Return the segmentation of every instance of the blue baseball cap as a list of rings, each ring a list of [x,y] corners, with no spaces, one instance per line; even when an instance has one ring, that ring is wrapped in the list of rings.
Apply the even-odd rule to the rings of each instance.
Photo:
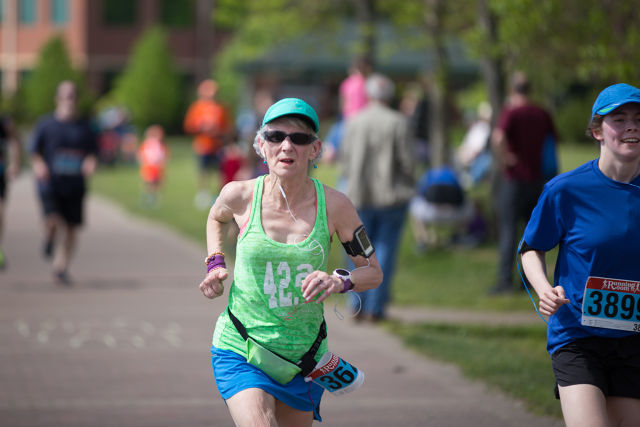
[[[315,133],[319,131],[319,121],[315,110],[304,101],[297,98],[284,98],[272,105],[266,112],[262,122],[262,126],[278,118],[285,116],[296,116],[308,122],[311,126]]]
[[[610,113],[614,110],[623,105],[629,103],[640,103],[640,89],[624,83],[615,84],[606,88],[599,94],[592,107],[592,117],[597,114],[600,115],[605,115]]]

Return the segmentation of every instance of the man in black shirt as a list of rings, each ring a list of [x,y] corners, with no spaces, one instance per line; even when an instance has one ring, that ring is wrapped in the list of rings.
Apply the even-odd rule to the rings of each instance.
[[[38,184],[38,189],[45,219],[45,241],[43,251],[46,258],[55,254],[53,262],[54,278],[58,283],[68,285],[70,281],[68,274],[68,268],[76,241],[77,228],[83,223],[83,204],[86,191],[86,180],[95,172],[98,149],[96,135],[87,119],[79,118],[76,111],[77,91],[75,84],[70,81],[62,81],[58,87],[56,97],[56,108],[53,114],[43,117],[37,124],[32,137],[31,154],[33,168]],[[60,245],[56,245],[57,230],[62,230],[64,235]]]

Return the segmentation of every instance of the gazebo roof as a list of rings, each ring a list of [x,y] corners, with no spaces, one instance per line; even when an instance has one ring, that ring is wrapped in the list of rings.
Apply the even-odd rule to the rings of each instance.
[[[304,76],[309,79],[319,75],[344,75],[354,55],[354,42],[357,37],[357,29],[355,25],[342,24],[336,31],[311,32],[273,48],[254,60],[248,61],[238,66],[239,70],[248,74],[277,74],[282,77],[293,76]],[[434,67],[434,60],[429,46],[408,45],[407,40],[418,40],[418,30],[406,30],[401,33],[389,24],[378,24],[377,29],[377,42],[375,54],[376,70],[391,76],[412,78],[428,72]],[[461,40],[448,40],[446,50],[450,60],[449,67],[454,79],[470,80],[479,74],[479,64],[471,59]]]

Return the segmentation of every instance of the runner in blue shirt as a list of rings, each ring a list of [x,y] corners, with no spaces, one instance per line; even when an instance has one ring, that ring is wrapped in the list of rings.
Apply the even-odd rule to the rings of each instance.
[[[549,317],[548,346],[557,385],[556,396],[560,399],[566,426],[632,426],[640,420],[640,287],[640,146],[640,89],[626,84],[616,84],[603,90],[594,103],[587,133],[600,143],[600,157],[555,178],[546,185],[526,228],[521,246],[522,264],[527,278],[539,297],[540,313]],[[547,280],[545,253],[559,245],[553,285]]]

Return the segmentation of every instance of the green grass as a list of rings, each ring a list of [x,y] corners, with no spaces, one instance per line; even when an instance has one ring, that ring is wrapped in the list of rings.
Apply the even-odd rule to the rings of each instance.
[[[528,409],[537,414],[557,417],[561,417],[560,405],[553,395],[554,378],[550,366],[549,357],[544,347],[545,331],[543,327],[534,326],[526,327],[500,327],[428,324],[424,325],[407,325],[395,323],[387,323],[388,329],[402,338],[406,345],[424,355],[458,365],[466,377],[477,380],[481,380],[490,386],[495,387],[523,401]]]
[[[466,376],[482,380],[524,401],[536,413],[560,416],[559,404],[552,396],[553,380],[549,358],[545,350],[544,323],[527,327],[494,327],[465,325],[447,326],[430,324],[422,325],[407,325],[390,322],[386,326],[405,340],[407,345],[428,356],[459,365]],[[507,312],[512,311],[534,310],[527,294],[523,292],[512,295],[490,297],[486,294],[494,283],[498,258],[495,242],[471,249],[435,249],[419,255],[414,248],[415,244],[408,223],[404,230],[392,290],[393,304],[429,307],[451,307],[459,309]],[[189,140],[185,138],[170,138],[171,157],[158,208],[152,209],[146,208],[140,203],[141,185],[137,167],[123,165],[101,169],[92,183],[93,190],[115,201],[133,213],[169,225],[202,246],[205,253],[205,227],[207,212],[197,210],[193,204],[196,182],[195,161]],[[581,145],[561,144],[560,149],[560,166],[564,172],[598,156],[596,145]],[[321,165],[312,173],[327,185],[334,186],[337,173],[336,166]],[[329,270],[342,265],[343,250],[335,238],[329,261]],[[474,190],[473,197],[489,197],[489,186],[483,186]],[[550,275],[553,270],[553,253],[548,258]]]
[[[137,165],[131,165],[101,166],[92,181],[91,186],[92,190],[115,201],[129,211],[135,214],[170,226],[191,239],[204,244],[204,233],[206,219],[208,212],[196,209],[193,202],[196,189],[197,172],[195,158],[193,154],[190,141],[184,138],[170,138],[169,143],[171,156],[157,206],[151,209],[141,202],[142,184]]]

